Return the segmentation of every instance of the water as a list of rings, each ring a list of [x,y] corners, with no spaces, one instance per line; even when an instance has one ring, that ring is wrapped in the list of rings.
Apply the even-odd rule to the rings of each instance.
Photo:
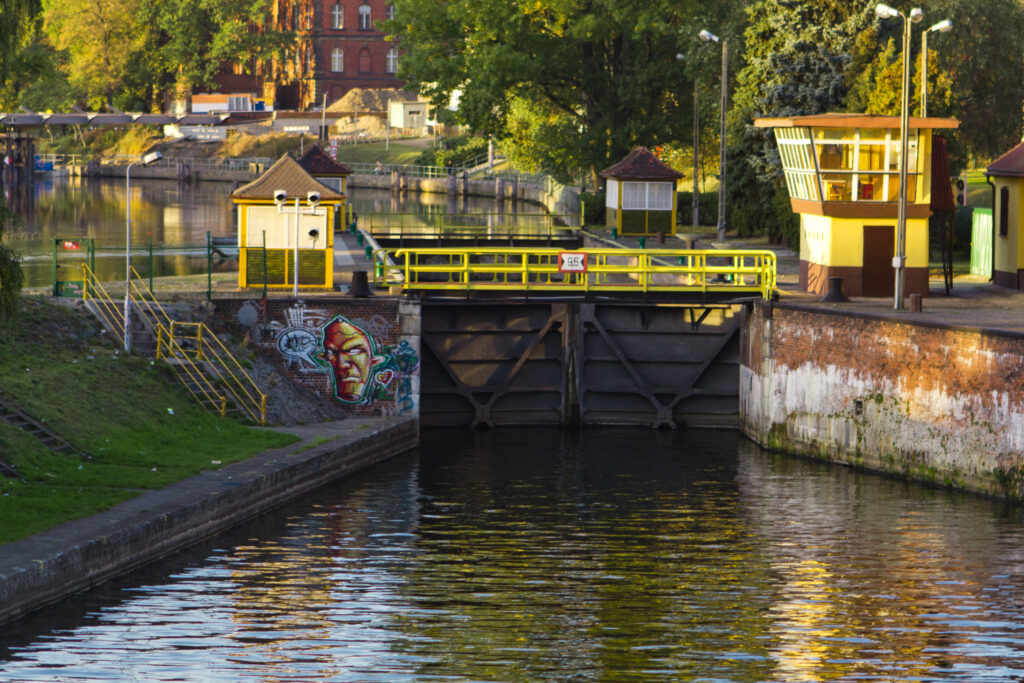
[[[391,461],[154,566],[0,629],[0,680],[289,681],[832,681],[904,680],[1015,681],[1024,676],[1024,535],[1019,508],[816,463],[762,453],[733,432],[697,431],[669,434],[645,430],[589,430],[581,434],[538,428],[486,432],[425,431],[420,452]]]
[[[52,284],[53,245],[55,238],[94,238],[97,252],[96,271],[101,280],[123,280],[126,230],[126,189],[124,179],[78,178],[57,177],[39,180],[34,186],[20,186],[5,194],[10,207],[22,218],[23,225],[11,228],[5,240],[21,257],[28,287],[44,286]],[[206,182],[184,185],[172,180],[133,179],[131,183],[131,224],[132,264],[144,278],[149,275],[149,247],[151,239],[154,246],[153,274],[158,277],[207,273],[207,231],[213,237],[235,237],[237,229],[229,194],[235,189],[234,183]],[[444,194],[412,194],[402,199],[385,190],[352,188],[350,201],[359,216],[366,217],[372,213],[407,212],[423,215],[493,211],[497,209],[494,199],[469,197],[454,201]],[[84,262],[84,245],[79,252],[60,252],[57,265],[73,267]],[[238,272],[237,260],[214,258],[214,272]],[[61,270],[58,280],[82,279],[77,270]]]

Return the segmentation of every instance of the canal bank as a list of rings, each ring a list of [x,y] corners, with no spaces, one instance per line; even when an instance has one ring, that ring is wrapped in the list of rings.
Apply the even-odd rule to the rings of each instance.
[[[68,523],[3,547],[0,563],[0,623],[4,623],[121,574],[154,561],[359,470],[414,448],[419,443],[418,422],[415,417],[355,417],[340,422],[277,428],[301,437],[299,443],[269,451],[248,460],[184,480],[163,489],[142,494],[103,513]]]
[[[956,287],[953,298],[934,295],[926,300],[924,313],[886,311],[885,301],[860,299],[845,303],[827,304],[797,297],[755,305],[744,323],[741,347],[739,421],[744,434],[765,448],[829,461],[1018,502],[1024,499],[1024,343],[1018,301],[988,284]]]

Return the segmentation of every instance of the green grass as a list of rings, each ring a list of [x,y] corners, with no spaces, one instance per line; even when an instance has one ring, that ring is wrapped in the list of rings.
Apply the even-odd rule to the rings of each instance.
[[[338,161],[356,163],[375,163],[379,161],[386,165],[406,165],[413,164],[418,156],[423,152],[424,147],[406,143],[390,142],[389,151],[385,151],[385,142],[353,145],[341,145],[338,149]]]
[[[7,424],[0,422],[0,457],[19,470],[20,479],[0,478],[0,542],[9,542],[75,518],[98,512],[148,489],[160,488],[197,473],[246,459],[259,452],[295,442],[295,436],[253,428],[228,419],[222,419],[201,408],[163,364],[121,352],[86,312],[34,297],[23,297],[18,317],[0,324],[0,394],[92,457],[85,459],[62,456],[46,449],[38,440]]]

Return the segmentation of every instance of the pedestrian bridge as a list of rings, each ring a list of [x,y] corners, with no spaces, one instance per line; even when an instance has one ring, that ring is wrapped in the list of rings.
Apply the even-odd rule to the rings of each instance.
[[[374,252],[374,280],[377,287],[400,287],[403,292],[418,293],[425,297],[543,294],[574,297],[652,298],[700,301],[755,297],[770,299],[776,287],[776,259],[773,252],[766,250],[719,250],[590,248],[572,249],[518,247],[402,248],[392,251],[382,249]]]

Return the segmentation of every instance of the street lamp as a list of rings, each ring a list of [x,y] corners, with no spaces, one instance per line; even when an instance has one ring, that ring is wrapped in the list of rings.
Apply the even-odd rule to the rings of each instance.
[[[727,99],[727,74],[728,70],[727,51],[727,41],[723,40],[706,30],[702,30],[699,34],[700,40],[704,42],[721,42],[722,48],[721,104],[720,158],[718,223],[717,228],[719,242],[723,242],[725,238],[726,155],[726,121]]]
[[[697,231],[699,223],[699,203],[698,170],[699,131],[698,112],[698,96],[697,81],[695,76],[693,90],[693,171],[692,184],[693,188],[692,193],[692,224],[695,232]],[[680,53],[675,56],[679,62],[684,60],[684,55]]]
[[[896,244],[896,255],[892,258],[895,271],[894,310],[904,309],[904,297],[906,246],[907,190],[909,133],[910,85],[910,48],[911,24],[921,22],[923,15],[921,8],[913,8],[908,16],[887,5],[878,3],[875,12],[877,17],[883,19],[901,16],[904,22],[903,41],[903,76],[901,106],[900,139],[899,192]]]
[[[928,33],[933,32],[949,32],[952,28],[952,22],[947,19],[935,24],[922,32],[921,67],[921,109],[920,114],[922,118],[927,117],[927,98],[928,80],[927,61],[928,49],[927,45],[928,41]]]
[[[131,237],[130,231],[131,223],[131,206],[130,175],[131,167],[140,162],[145,166],[150,165],[163,158],[162,152],[154,151],[145,155],[139,160],[130,162],[126,170],[126,250],[125,254],[126,270],[126,289],[124,303],[124,350],[130,353],[131,343],[131,307],[130,294],[131,272],[130,259]]]

